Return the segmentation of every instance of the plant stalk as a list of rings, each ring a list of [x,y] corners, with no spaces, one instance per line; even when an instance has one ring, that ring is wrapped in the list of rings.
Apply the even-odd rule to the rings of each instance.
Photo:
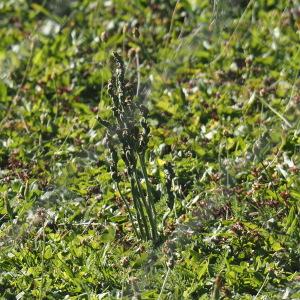
[[[136,212],[137,210],[137,215],[139,222],[138,221],[139,224],[141,235],[146,237],[146,240],[150,240],[150,235],[147,220],[145,216],[143,208],[141,203],[138,197],[137,198],[136,190],[134,182],[134,178],[130,178],[130,180],[132,195],[135,206]],[[145,228],[145,233],[144,231]]]
[[[140,183],[139,180],[136,170],[135,171],[135,179],[137,183],[138,190],[142,200],[144,206],[145,206],[148,217],[150,224],[152,233],[152,237],[155,242],[157,239],[157,232],[156,223],[154,219],[153,213],[151,208],[147,202]]]
[[[130,220],[132,224],[134,232],[137,237],[138,238],[142,238],[139,234],[135,225],[134,220],[132,214],[130,210],[130,208],[129,204],[123,195],[120,189],[118,181],[116,184],[117,188],[118,191],[121,197],[121,198],[125,205],[129,215]]]

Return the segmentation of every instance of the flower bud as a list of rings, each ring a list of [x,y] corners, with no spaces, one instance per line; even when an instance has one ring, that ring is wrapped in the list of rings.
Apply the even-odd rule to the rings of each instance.
[[[120,182],[120,177],[116,171],[112,172],[111,171],[111,176],[114,181],[116,182]]]
[[[106,42],[107,42],[108,38],[108,33],[105,31],[101,33],[101,37],[100,38],[103,43]]]
[[[125,35],[128,31],[128,24],[125,24],[122,29],[122,33]]]
[[[149,111],[147,107],[141,104],[139,107],[139,109],[141,113],[144,118],[148,118],[147,117],[149,113]]]
[[[138,27],[137,26],[133,28],[132,32],[134,37],[138,39],[140,37],[140,33]]]
[[[172,167],[170,163],[167,163],[165,166],[164,172],[166,177],[166,188],[168,197],[167,202],[167,206],[171,209],[173,208],[174,204],[175,197],[173,192],[172,189],[172,182],[175,177],[175,174]]]
[[[115,106],[112,110],[113,111],[113,115],[117,120],[120,116],[120,115],[118,110]]]
[[[131,48],[129,49],[127,54],[129,59],[133,59],[135,57],[136,53],[136,49],[135,48]]]

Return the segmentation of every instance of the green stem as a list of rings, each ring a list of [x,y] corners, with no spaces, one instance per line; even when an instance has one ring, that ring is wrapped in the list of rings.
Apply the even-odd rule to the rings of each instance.
[[[139,230],[139,235],[142,240],[143,236],[145,236],[142,223],[141,217],[139,209],[139,206],[137,201],[132,191],[132,196],[135,210],[136,212],[136,216],[138,224]],[[131,184],[131,188],[132,190],[132,186]]]
[[[123,195],[120,189],[118,181],[116,184],[117,188],[118,191],[121,197],[121,198],[125,205],[128,212],[131,223],[132,223],[133,229],[137,238],[142,238],[139,235],[139,234],[135,225],[134,220],[132,214],[130,210],[130,208],[129,204]]]
[[[156,222],[156,213],[154,201],[152,193],[151,186],[149,182],[149,180],[146,168],[145,159],[145,154],[144,152],[140,154],[138,154],[138,155],[140,163],[142,170],[142,171],[146,184],[148,199],[150,205],[152,209],[154,215],[154,219]]]
[[[12,208],[11,208],[9,200],[7,196],[7,193],[5,193],[4,196],[4,204],[5,208],[11,222],[14,218],[14,213]]]
[[[146,239],[149,240],[150,238],[149,230],[147,222],[147,220],[144,213],[143,208],[136,194],[136,191],[134,183],[134,178],[130,178],[130,180],[132,195],[135,206],[137,213],[141,235],[144,236],[146,235]],[[143,220],[143,225],[142,223]],[[144,231],[145,228],[145,233]]]
[[[138,190],[141,197],[143,203],[146,209],[147,214],[149,219],[152,233],[153,240],[156,241],[157,237],[157,232],[156,223],[155,223],[153,214],[151,208],[147,202],[145,197],[141,186],[139,180],[136,169],[135,171],[135,179],[137,183]]]
[[[43,293],[44,277],[45,272],[44,267],[44,263],[45,247],[45,224],[43,224],[43,229],[42,233],[43,237],[42,244],[41,263],[42,270],[41,283],[39,291],[39,300],[43,299]]]

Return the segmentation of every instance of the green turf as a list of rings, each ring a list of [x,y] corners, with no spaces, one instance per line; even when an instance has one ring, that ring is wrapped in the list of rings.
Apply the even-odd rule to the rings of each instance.
[[[1,299],[282,299],[300,299],[300,92],[299,69],[300,2],[283,0],[218,1],[200,0],[129,0],[54,0],[50,1],[0,0],[0,295]],[[134,214],[131,189],[124,162],[119,158],[120,191],[111,177],[109,154],[104,140],[106,129],[97,119],[112,120],[111,101],[107,89],[111,75],[110,56],[116,50],[125,61],[126,77],[132,87],[136,103],[145,105],[149,111],[150,138],[145,155],[148,177],[155,204],[159,240],[154,243],[137,239],[121,195],[128,201]],[[170,179],[165,166],[173,166],[174,176]],[[146,181],[141,180],[141,189],[147,190]],[[174,199],[174,208],[170,209],[170,194]]]

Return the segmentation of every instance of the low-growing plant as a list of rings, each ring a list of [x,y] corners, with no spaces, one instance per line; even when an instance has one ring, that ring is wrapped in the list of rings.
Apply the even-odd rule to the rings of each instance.
[[[135,92],[132,86],[125,79],[125,72],[124,63],[120,55],[116,52],[113,52],[111,61],[113,74],[108,86],[108,92],[112,100],[112,109],[113,117],[109,122],[99,118],[99,122],[107,128],[105,141],[110,154],[110,173],[127,211],[134,230],[135,234],[139,239],[157,241],[159,235],[157,225],[157,213],[155,208],[156,196],[153,192],[153,188],[149,180],[147,171],[146,154],[149,139],[150,129],[147,122],[148,110],[144,105],[140,104],[135,101]],[[131,208],[130,202],[126,198],[120,187],[120,183],[123,178],[118,169],[118,162],[120,158],[126,165],[125,179],[129,181],[134,209]],[[171,188],[170,183],[172,179],[169,165],[168,171],[167,186],[168,195],[171,195]],[[169,199],[168,206],[173,205],[174,199]]]

